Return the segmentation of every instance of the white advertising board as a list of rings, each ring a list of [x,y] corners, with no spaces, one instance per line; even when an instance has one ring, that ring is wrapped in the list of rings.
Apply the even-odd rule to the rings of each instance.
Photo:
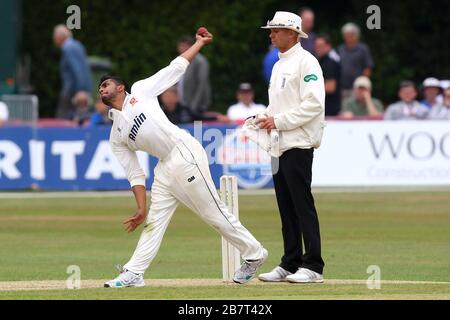
[[[450,122],[446,121],[329,121],[325,130],[321,147],[315,151],[313,169],[313,186],[421,186],[428,185],[439,186],[450,185]]]

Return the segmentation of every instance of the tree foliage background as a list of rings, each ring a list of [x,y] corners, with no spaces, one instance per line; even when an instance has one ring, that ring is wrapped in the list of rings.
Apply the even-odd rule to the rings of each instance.
[[[387,104],[395,100],[398,84],[401,80],[411,79],[419,84],[425,77],[450,78],[450,63],[449,54],[450,32],[449,24],[450,0],[425,1],[421,0],[393,1],[382,0],[376,1],[344,0],[340,1],[305,1],[245,0],[237,1],[215,0],[151,1],[137,0],[58,0],[22,1],[22,33],[20,51],[22,55],[30,55],[32,64],[31,79],[34,91],[40,98],[40,114],[45,117],[53,116],[60,88],[59,67],[59,50],[53,46],[51,39],[53,27],[57,24],[66,22],[69,16],[66,12],[68,5],[77,4],[81,9],[81,30],[74,30],[74,37],[84,44],[89,55],[108,57],[113,63],[113,73],[121,75],[131,83],[152,74],[169,63],[176,55],[176,41],[183,34],[193,34],[199,26],[204,25],[215,35],[215,43],[205,48],[204,53],[210,62],[213,93],[213,105],[211,109],[225,112],[227,106],[234,102],[236,89],[239,83],[246,81],[253,83],[256,89],[256,101],[267,103],[267,89],[262,77],[262,61],[270,43],[267,30],[258,29],[278,10],[297,12],[301,6],[310,6],[316,13],[315,33],[325,32],[330,34],[335,47],[342,42],[340,28],[345,22],[352,21],[360,25],[362,32],[362,41],[367,43],[371,49],[376,64],[373,75],[374,95]],[[365,27],[368,16],[366,9],[371,3],[381,7],[381,30],[369,30]]]

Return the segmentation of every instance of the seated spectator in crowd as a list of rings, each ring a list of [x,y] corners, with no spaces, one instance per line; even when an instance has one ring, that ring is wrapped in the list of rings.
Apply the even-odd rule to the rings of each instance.
[[[389,105],[384,115],[384,120],[404,120],[425,119],[427,118],[429,111],[427,107],[415,100],[417,96],[417,91],[415,85],[412,81],[404,81],[400,83],[400,88],[398,94],[400,101],[393,104]]]
[[[429,114],[429,119],[436,120],[450,120],[450,87],[448,87],[448,88],[444,90],[443,97],[443,104],[434,105]]]
[[[161,106],[164,112],[170,121],[175,124],[180,124],[191,123],[195,121],[209,121],[228,122],[228,118],[221,114],[212,114],[196,112],[187,106],[182,105],[179,100],[178,91],[177,86],[172,86],[172,87],[163,92],[159,97]]]
[[[423,104],[430,110],[435,106],[442,104],[442,97],[439,96],[442,90],[439,79],[433,78],[426,78],[422,84],[423,88],[423,93],[424,99],[420,102]]]
[[[0,126],[4,125],[8,120],[9,116],[9,111],[7,106],[4,102],[0,101]]]
[[[356,78],[362,75],[370,78],[374,64],[369,47],[360,41],[360,29],[355,23],[347,23],[342,28],[342,32],[344,43],[338,47],[338,51],[341,61],[341,81],[342,99],[344,100],[350,96],[352,92],[352,85]]]
[[[444,90],[445,90],[450,87],[450,80],[443,79],[441,80],[440,81],[440,87]]]
[[[360,76],[354,81],[353,88],[353,94],[343,102],[341,114],[343,118],[352,118],[355,116],[377,116],[382,115],[383,111],[383,105],[380,100],[372,97],[371,93],[372,89],[372,85],[370,79],[365,76]]]
[[[254,101],[254,93],[251,84],[247,83],[241,83],[238,89],[237,96],[238,103],[233,105],[228,108],[227,115],[231,121],[235,121],[244,120],[249,117],[265,111],[266,107],[261,104],[256,104]]]
[[[340,75],[340,64],[331,57],[330,54],[332,48],[330,39],[328,35],[323,34],[316,37],[315,44],[315,53],[323,72],[325,83],[325,116],[335,116],[339,114],[341,108]]]
[[[96,101],[95,102],[95,108],[96,112],[93,113],[91,117],[89,122],[89,126],[92,127],[104,125],[108,125],[112,124],[112,120],[108,118],[108,113],[110,108],[103,103],[100,97],[97,97]]]

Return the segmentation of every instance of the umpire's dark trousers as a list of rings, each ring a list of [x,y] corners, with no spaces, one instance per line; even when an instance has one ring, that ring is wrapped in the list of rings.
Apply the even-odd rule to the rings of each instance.
[[[321,243],[318,216],[315,208],[314,201],[311,191],[312,167],[314,149],[303,149],[295,148],[284,152],[281,157],[272,159],[272,165],[274,184],[282,225],[282,231],[284,243],[284,256],[282,257],[280,266],[286,270],[294,273],[301,267],[309,269],[322,274],[324,265],[321,255]],[[305,250],[303,250],[302,241],[304,244]]]

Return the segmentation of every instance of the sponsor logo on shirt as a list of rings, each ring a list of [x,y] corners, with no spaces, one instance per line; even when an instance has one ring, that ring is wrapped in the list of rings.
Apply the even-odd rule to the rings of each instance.
[[[318,80],[318,77],[314,74],[308,74],[310,75],[306,75],[304,78],[304,81],[307,82],[312,81],[310,80],[314,81]]]
[[[138,101],[133,97],[130,101],[130,103],[133,107],[135,103],[136,104]]]
[[[136,140],[136,137],[139,129],[146,119],[146,117],[143,112],[141,114],[135,117],[133,121],[133,126],[129,135],[129,138],[134,141]]]

